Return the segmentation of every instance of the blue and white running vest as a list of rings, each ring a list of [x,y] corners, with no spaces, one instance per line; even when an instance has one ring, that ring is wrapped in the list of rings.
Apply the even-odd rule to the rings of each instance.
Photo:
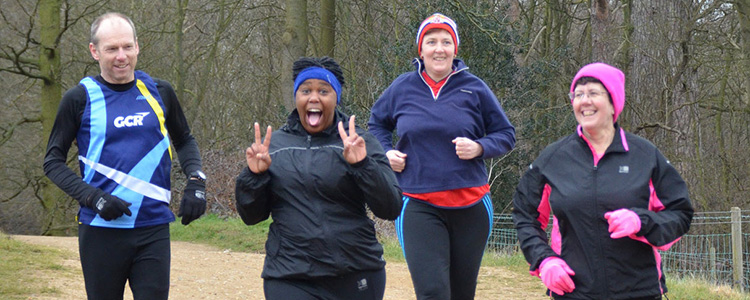
[[[79,212],[79,223],[93,226],[115,228],[132,228],[149,226],[173,222],[175,218],[169,207],[171,197],[170,186],[170,176],[172,155],[165,120],[164,104],[151,77],[142,71],[135,71],[136,84],[129,90],[122,92],[114,91],[89,76],[79,82],[86,89],[88,98],[77,136],[80,170],[84,181],[91,185],[131,203],[132,216],[124,215],[114,220],[105,221],[90,208],[82,206]]]

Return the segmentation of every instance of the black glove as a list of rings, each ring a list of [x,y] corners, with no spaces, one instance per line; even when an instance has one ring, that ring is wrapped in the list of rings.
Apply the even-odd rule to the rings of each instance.
[[[205,187],[205,183],[199,180],[189,179],[185,188],[179,211],[178,216],[182,217],[181,222],[183,225],[187,225],[194,220],[199,218],[206,210]]]
[[[103,219],[107,222],[120,217],[124,214],[130,217],[132,214],[129,208],[132,204],[123,200],[118,197],[109,194],[102,191],[89,198],[86,202],[85,206],[89,207]]]

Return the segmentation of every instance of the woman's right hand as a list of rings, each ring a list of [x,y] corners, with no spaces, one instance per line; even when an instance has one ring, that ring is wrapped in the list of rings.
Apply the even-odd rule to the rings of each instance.
[[[246,149],[246,159],[248,167],[253,173],[258,174],[267,171],[272,161],[269,152],[269,148],[272,132],[272,126],[268,126],[265,140],[261,140],[260,128],[257,122],[254,125],[254,143]]]
[[[390,150],[386,152],[386,156],[388,159],[393,171],[401,173],[405,167],[405,160],[407,156],[406,154],[401,152],[397,150]]]

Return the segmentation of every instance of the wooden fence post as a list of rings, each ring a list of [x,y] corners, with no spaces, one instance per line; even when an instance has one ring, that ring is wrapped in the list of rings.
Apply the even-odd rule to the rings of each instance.
[[[731,207],[731,221],[732,249],[733,271],[733,278],[734,286],[738,288],[742,292],[744,292],[743,263],[742,236],[742,228],[741,211],[739,207]]]

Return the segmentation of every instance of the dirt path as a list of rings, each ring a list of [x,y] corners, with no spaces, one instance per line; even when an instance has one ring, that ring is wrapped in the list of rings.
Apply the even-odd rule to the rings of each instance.
[[[192,243],[172,241],[172,254],[170,299],[263,299],[262,280],[260,276],[264,255],[229,251]],[[518,274],[499,267],[483,267],[480,272],[476,299],[544,299],[542,286],[538,279],[532,278],[527,274]],[[62,278],[55,277],[49,279],[49,285],[61,291],[58,298],[49,299],[80,299],[84,293],[84,289],[76,237],[55,237],[15,235],[13,238],[24,242],[56,248],[71,252],[71,258],[62,262],[63,266],[74,270],[73,275]],[[387,283],[384,299],[404,300],[415,299],[411,281],[406,263],[390,262],[386,265]],[[125,299],[133,300],[127,287]]]

